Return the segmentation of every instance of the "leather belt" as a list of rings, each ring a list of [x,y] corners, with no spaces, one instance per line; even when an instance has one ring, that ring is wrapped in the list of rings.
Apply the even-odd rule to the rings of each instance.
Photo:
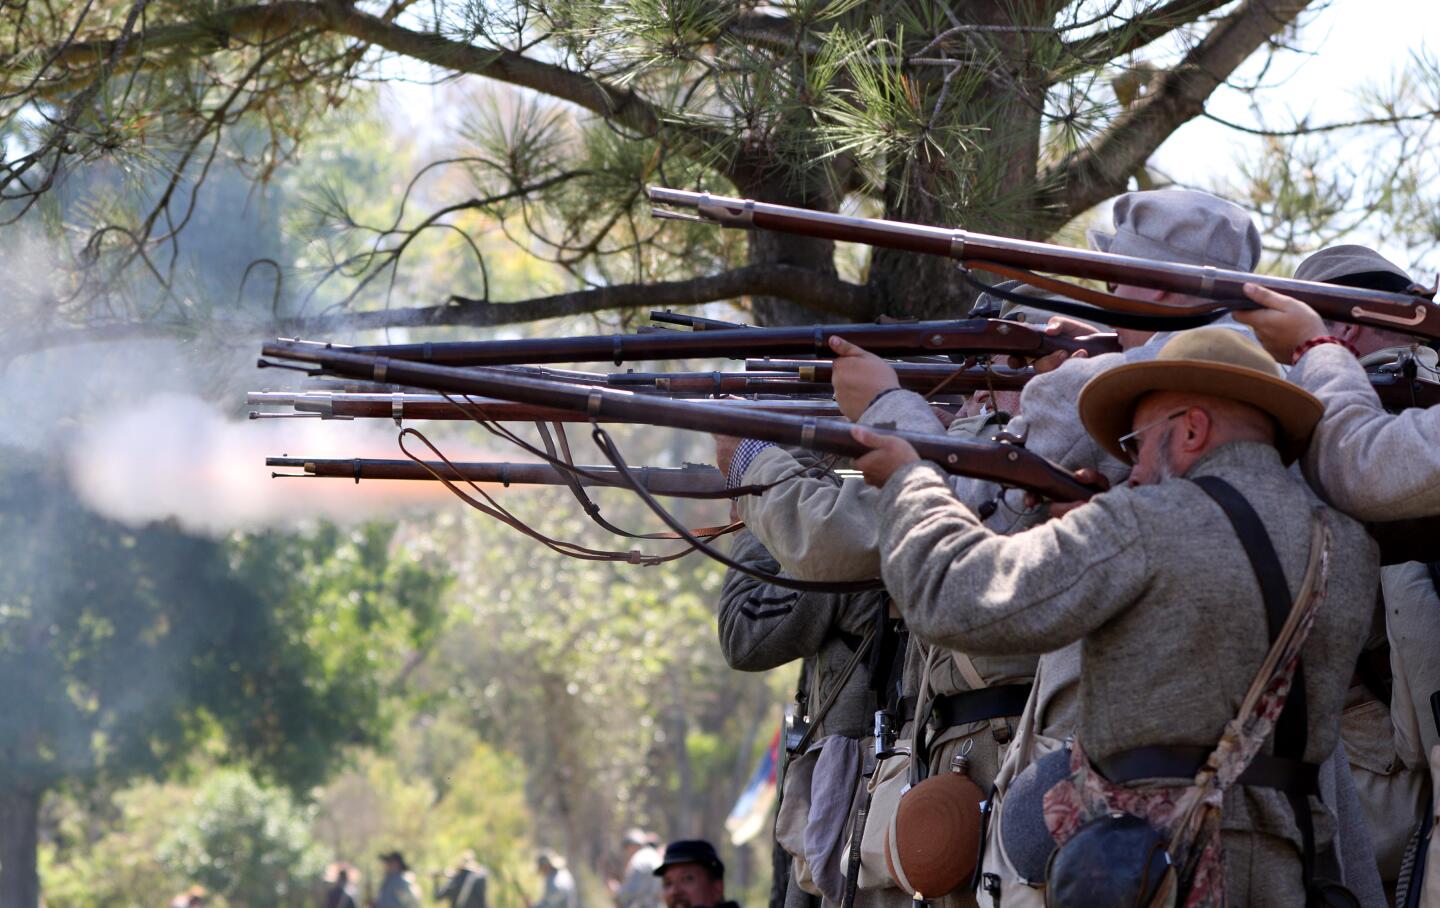
[[[1193,779],[1213,749],[1201,746],[1150,746],[1123,751],[1094,761],[1095,766],[1112,782],[1122,784],[1147,779],[1172,778]],[[1278,790],[1288,794],[1319,795],[1318,765],[1291,759],[1258,754],[1236,780],[1241,784]]]
[[[1012,684],[987,687],[933,698],[930,718],[937,728],[948,728],[996,718],[1016,717],[1022,713],[1031,689],[1031,684]],[[916,703],[914,697],[907,697],[902,701],[904,722],[915,718]]]

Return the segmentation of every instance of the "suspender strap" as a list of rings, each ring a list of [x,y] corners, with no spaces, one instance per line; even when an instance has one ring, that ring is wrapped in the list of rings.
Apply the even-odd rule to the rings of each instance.
[[[1283,567],[1259,516],[1240,492],[1219,477],[1205,476],[1193,480],[1226,514],[1245,550],[1260,587],[1266,610],[1270,639],[1273,643],[1287,619],[1292,605]],[[1308,723],[1303,661],[1296,665],[1286,702],[1274,725],[1275,756],[1303,762]],[[1286,792],[1302,839],[1302,865],[1307,891],[1315,875],[1315,833],[1307,794],[1292,790]]]

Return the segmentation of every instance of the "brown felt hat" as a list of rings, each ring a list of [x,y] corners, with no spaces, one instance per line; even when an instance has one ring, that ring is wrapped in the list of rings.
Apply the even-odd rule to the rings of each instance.
[[[938,899],[957,889],[972,878],[978,864],[982,823],[981,805],[986,795],[965,773],[947,772],[920,782],[902,796],[886,830],[884,852],[889,871],[901,888],[920,899]]]
[[[1131,432],[1134,412],[1142,396],[1157,391],[1189,392],[1234,400],[1256,407],[1274,418],[1278,428],[1277,447],[1285,464],[1301,456],[1324,409],[1319,399],[1285,380],[1277,364],[1255,341],[1229,328],[1210,327],[1181,332],[1162,347],[1154,360],[1123,365],[1098,374],[1083,387],[1079,399],[1079,412],[1085,429],[1105,450],[1123,461],[1129,462],[1117,439]]]

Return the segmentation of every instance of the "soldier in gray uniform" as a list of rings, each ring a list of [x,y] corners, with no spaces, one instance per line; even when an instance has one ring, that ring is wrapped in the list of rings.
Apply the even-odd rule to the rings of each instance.
[[[776,828],[777,842],[791,857],[784,901],[788,908],[805,908],[815,895],[829,908],[845,905],[847,889],[854,887],[851,904],[900,908],[910,897],[896,888],[860,891],[842,867],[842,855],[866,781],[874,768],[873,723],[877,709],[898,704],[898,672],[891,672],[903,647],[899,622],[890,618],[888,599],[882,590],[850,594],[796,591],[732,569],[725,577],[717,619],[721,649],[732,669],[760,672],[801,660],[802,666],[792,720],[787,726],[780,806]],[[745,566],[766,574],[780,574],[780,566],[752,533],[743,530],[735,536],[731,557]]]
[[[1344,740],[1372,827],[1381,877],[1392,885],[1399,874],[1402,852],[1431,796],[1427,753],[1436,740],[1428,699],[1440,686],[1440,599],[1437,595],[1437,574],[1427,564],[1409,563],[1382,568],[1383,621],[1378,623],[1378,645],[1366,649],[1380,660],[1363,658],[1347,705]],[[1421,379],[1440,380],[1434,350],[1401,333],[1346,323],[1322,322],[1323,329],[1332,341],[1302,352],[1291,379],[1316,393],[1327,405],[1315,444],[1305,463],[1321,494],[1369,519],[1384,519],[1386,496],[1409,499],[1407,488],[1413,477],[1427,477],[1432,487],[1440,476],[1440,459],[1431,448],[1428,472],[1423,461],[1389,460],[1379,475],[1364,475],[1360,457],[1405,457],[1393,447],[1406,441],[1428,443],[1426,436],[1407,435],[1407,428],[1435,422],[1433,411],[1411,410],[1391,422],[1353,363],[1379,365],[1409,358]],[[1324,248],[1299,264],[1296,278],[1402,293],[1415,283],[1408,273],[1373,250],[1356,244]],[[1280,341],[1275,325],[1286,320],[1259,313],[1236,316],[1255,323],[1260,339],[1282,357],[1291,339]],[[1397,478],[1407,485],[1400,490],[1385,487]],[[1295,308],[1294,321],[1303,325],[1302,310]]]
[[[1101,494],[1059,518],[1008,538],[987,530],[953,494],[938,468],[922,462],[905,441],[856,428],[856,438],[876,449],[856,463],[881,490],[883,576],[914,635],[942,645],[982,653],[1050,651],[1079,640],[1082,660],[1077,732],[1091,758],[1112,783],[1128,785],[1186,784],[1195,768],[1182,755],[1214,747],[1266,655],[1269,634],[1257,574],[1236,530],[1202,481],[1226,483],[1258,513],[1294,598],[1309,564],[1312,521],[1323,518],[1332,536],[1328,589],[1302,653],[1306,723],[1295,744],[1304,764],[1276,763],[1277,777],[1243,782],[1227,792],[1222,815],[1226,894],[1234,905],[1301,906],[1307,904],[1296,815],[1280,785],[1318,793],[1318,766],[1335,748],[1346,687],[1370,617],[1378,571],[1376,547],[1358,524],[1329,508],[1318,518],[1313,497],[1285,468],[1302,449],[1321,410],[1319,402],[1284,382],[1256,344],[1226,329],[1190,331],[1166,344],[1155,361],[1112,371],[1088,384],[1080,404],[1086,429],[1114,456],[1133,459],[1132,485]],[[1329,812],[1308,797],[1306,814],[1319,848],[1334,834]],[[1216,381],[1222,373],[1241,377],[1227,386]]]
[[[1102,251],[1245,271],[1255,268],[1261,249],[1260,236],[1247,213],[1231,203],[1201,192],[1163,190],[1125,194],[1113,204],[1113,232],[1090,231],[1091,244]],[[1123,352],[1092,357],[1055,354],[1035,364],[1040,373],[1023,388],[1018,416],[1008,431],[1025,439],[1025,448],[1071,470],[1087,470],[1114,483],[1124,481],[1131,468],[1085,432],[1077,414],[1080,391],[1088,381],[1114,368],[1151,361],[1176,334],[1120,330]],[[874,357],[841,357],[835,368],[836,399],[861,401],[857,422],[873,425],[899,425],[917,431],[938,431],[938,422],[927,421],[924,404],[908,391],[887,392],[896,383],[889,367]],[[1383,905],[1380,881],[1368,858],[1373,848],[1346,761],[1331,761],[1322,774],[1328,802],[1340,815],[1340,860],[1346,881],[1367,907]],[[1036,675],[1037,691],[1021,723],[1052,744],[1063,740],[1075,727],[1081,678],[1078,642],[1043,654]],[[1004,504],[987,526],[1005,533],[1021,530],[1044,518],[1044,513],[1026,512],[1022,494],[1014,490],[1000,499]],[[956,497],[976,512],[1002,492],[993,482],[951,478]],[[1186,303],[1185,297],[1137,287],[1111,287],[1116,294],[1155,302]],[[1090,332],[1089,326],[1053,319],[1049,330],[1078,335]],[[1251,329],[1226,318],[1215,324],[1248,336]]]

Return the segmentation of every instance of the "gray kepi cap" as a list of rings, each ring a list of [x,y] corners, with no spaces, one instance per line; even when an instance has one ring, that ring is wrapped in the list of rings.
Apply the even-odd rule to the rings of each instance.
[[[1347,244],[1328,247],[1313,254],[1300,263],[1294,275],[1296,279],[1402,293],[1407,291],[1414,283],[1409,274],[1376,251],[1364,246]]]
[[[1188,190],[1153,190],[1124,194],[1114,201],[1112,213],[1114,232],[1090,230],[1086,234],[1092,246],[1100,251],[1155,260],[1252,272],[1258,261],[1261,250],[1261,237],[1248,213],[1234,204],[1204,192]]]

